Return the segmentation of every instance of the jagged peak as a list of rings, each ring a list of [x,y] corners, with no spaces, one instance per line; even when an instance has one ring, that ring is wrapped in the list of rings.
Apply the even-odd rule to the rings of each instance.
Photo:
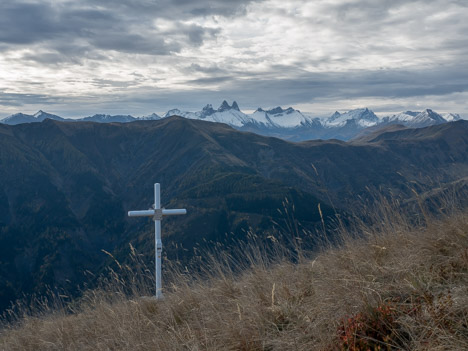
[[[164,116],[165,118],[168,117],[175,115],[180,115],[182,111],[177,108],[173,108],[173,109],[168,110]]]
[[[420,115],[437,116],[441,116],[436,112],[431,109],[427,108],[425,109],[420,113],[418,114]]]
[[[341,114],[341,113],[337,111],[336,111],[329,117],[332,118],[336,118],[342,115]]]
[[[238,104],[236,101],[233,101],[231,108],[236,110],[239,111],[240,111]]]
[[[217,111],[219,112],[223,112],[223,111],[231,109],[231,107],[226,100],[223,100],[222,104],[220,106]]]
[[[441,123],[445,121],[445,120],[442,115],[439,114],[431,109],[426,109],[416,116],[416,119],[419,120],[423,118],[428,118],[437,122],[437,123]]]
[[[279,107],[276,107],[266,111],[269,114],[276,114],[283,113],[284,111],[282,107],[278,106]]]
[[[408,111],[403,112],[403,114],[409,115],[414,117],[422,112],[412,111],[408,110]]]
[[[206,104],[208,105],[204,106],[201,112],[201,116],[204,117],[209,116],[215,113],[217,111],[215,110],[214,110],[211,104]]]
[[[421,113],[420,111],[419,115],[426,115],[430,116],[435,114],[435,112],[431,109],[428,108],[424,109]]]

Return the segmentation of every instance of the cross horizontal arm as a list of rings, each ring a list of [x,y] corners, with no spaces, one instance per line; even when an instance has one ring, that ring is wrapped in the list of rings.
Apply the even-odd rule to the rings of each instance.
[[[150,217],[155,215],[156,211],[152,209],[151,210],[133,211],[129,211],[128,214],[129,217]],[[187,213],[186,209],[162,209],[161,212],[163,216],[168,215],[183,215]]]
[[[155,212],[154,210],[143,210],[141,211],[129,211],[128,214],[129,217],[135,217],[150,216],[154,216]]]
[[[162,209],[162,215],[185,215],[187,213],[186,209]]]

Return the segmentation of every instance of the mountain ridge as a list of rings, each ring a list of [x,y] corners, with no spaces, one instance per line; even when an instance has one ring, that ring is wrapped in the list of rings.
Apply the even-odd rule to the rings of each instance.
[[[237,102],[233,101],[231,106],[225,99],[216,110],[209,104],[204,106],[202,110],[195,112],[183,111],[177,108],[169,110],[162,117],[155,113],[147,116],[135,117],[128,115],[112,115],[98,114],[78,119],[67,119],[40,111],[32,116],[20,113],[1,119],[0,123],[13,125],[23,123],[41,122],[46,118],[74,122],[91,121],[101,123],[126,123],[141,120],[157,120],[170,117],[175,115],[190,119],[201,120],[227,124],[241,130],[253,132],[262,135],[279,137],[287,140],[298,141],[313,139],[333,139],[348,140],[354,138],[363,130],[367,128],[384,127],[391,124],[401,124],[407,127],[418,128],[460,120],[461,118],[458,114],[448,113],[441,115],[428,108],[420,112],[406,111],[395,115],[378,118],[372,110],[365,108],[360,108],[341,113],[337,111],[328,117],[313,117],[291,107],[284,109],[280,106],[266,110],[260,107],[251,114],[246,114],[241,111]]]

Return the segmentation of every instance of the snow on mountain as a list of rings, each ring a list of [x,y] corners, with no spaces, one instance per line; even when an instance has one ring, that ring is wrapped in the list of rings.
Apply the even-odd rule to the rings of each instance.
[[[27,123],[38,122],[33,115],[30,115],[21,113],[17,113],[0,120],[1,123],[5,124],[14,125],[23,123]]]
[[[396,114],[386,118],[388,122],[399,122],[403,123],[407,122],[411,122],[420,112],[406,111],[398,114]]]
[[[37,121],[42,121],[46,119],[49,119],[63,121],[64,119],[62,117],[39,110],[38,112],[37,112],[33,115],[34,117]]]
[[[372,111],[367,108],[362,108],[353,110],[343,113],[337,111],[332,115],[330,117],[321,119],[322,125],[329,128],[334,127],[342,127],[346,125],[350,121],[355,122],[359,126],[364,128],[374,126],[380,123],[380,119]]]
[[[155,113],[152,113],[151,115],[143,116],[136,119],[140,120],[158,120],[162,118],[162,117]]]
[[[252,114],[250,116],[255,122],[263,124],[268,127],[281,128],[294,128],[307,125],[311,123],[311,118],[303,114],[298,110],[296,110],[291,107],[284,109],[280,107],[277,107],[266,111],[261,108],[259,108]]]
[[[259,124],[265,126],[271,125],[272,123],[267,113],[267,112],[260,108],[257,109],[257,110],[250,115],[252,122],[252,123]]]
[[[63,118],[53,114],[47,113],[41,110],[40,110],[33,115],[31,115],[20,113],[14,114],[3,119],[0,122],[5,124],[14,125],[24,123],[30,123],[41,122],[46,119],[60,120],[64,120]]]
[[[212,109],[214,108],[209,104],[204,107],[202,111],[196,112],[190,112],[182,111],[178,109],[172,109],[166,113],[165,117],[176,115],[191,119],[198,119],[208,121],[221,123],[225,123],[236,127],[240,127],[251,121],[247,115],[240,111],[237,102],[233,102],[232,106],[230,106],[225,99],[217,110]]]
[[[198,113],[198,117],[199,115],[202,119],[213,114],[218,111],[214,110],[211,104],[208,104],[204,107],[203,107],[202,111]]]
[[[76,120],[74,121],[86,121],[102,123],[110,123],[115,122],[124,123],[131,122],[136,120],[136,118],[129,115],[113,115],[99,114],[95,114],[95,115]]]
[[[227,110],[219,112],[215,112],[215,113],[205,117],[204,120],[213,122],[224,123],[236,127],[241,127],[247,123],[248,123],[248,118],[245,114],[239,111],[232,109],[231,110]]]
[[[441,115],[447,122],[451,122],[460,120],[462,119],[460,115],[458,114],[448,113],[446,113]]]
[[[184,111],[180,110],[176,108],[177,109],[172,109],[167,112],[164,116],[164,118],[170,117],[173,116],[179,116],[190,119],[200,119],[200,113]]]
[[[70,120],[40,110],[33,115],[18,113],[0,120],[0,123],[9,124],[40,122],[48,118],[52,119],[77,122],[82,121],[90,121],[102,123],[118,122],[124,123],[142,120],[158,120],[175,115],[190,119],[194,119],[228,124],[237,129],[249,131],[264,135],[269,135],[284,138],[290,140],[303,140],[321,138],[325,139],[334,138],[348,140],[365,128],[384,126],[390,124],[401,124],[407,127],[418,128],[462,119],[458,114],[448,113],[441,115],[428,108],[421,112],[407,111],[380,119],[372,111],[367,108],[354,109],[343,113],[337,112],[326,118],[312,117],[290,107],[285,109],[278,107],[267,110],[259,108],[251,114],[244,114],[235,100],[231,106],[225,99],[218,108],[214,109],[211,104],[206,105],[201,111],[192,112],[175,109],[169,110],[163,117],[155,113],[137,118],[127,115],[116,115],[98,114],[80,119]]]
[[[447,122],[441,115],[437,113],[430,109],[426,109],[414,117],[414,119],[408,123],[407,124],[408,126],[413,127],[423,127]]]
[[[419,128],[437,124],[439,124],[457,120],[461,117],[458,115],[449,113],[444,115],[439,114],[430,109],[426,109],[425,111],[419,112],[408,111],[388,117],[386,117],[382,120],[386,123],[395,123],[402,124],[409,127]]]
[[[211,105],[207,105],[203,110],[201,114],[202,119],[214,122],[225,123],[235,127],[241,127],[246,124],[250,122],[250,120],[248,116],[242,112],[240,110],[236,101],[233,102],[232,106],[229,105],[225,99],[216,111],[212,109]]]

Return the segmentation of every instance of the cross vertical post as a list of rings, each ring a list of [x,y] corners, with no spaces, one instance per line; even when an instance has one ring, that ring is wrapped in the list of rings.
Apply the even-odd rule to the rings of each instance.
[[[161,267],[162,241],[161,238],[161,219],[158,219],[158,216],[155,215],[154,226],[155,224],[155,270],[156,292],[156,298],[158,299],[162,297],[162,290]],[[160,210],[160,183],[155,183],[154,186],[154,196],[155,200],[154,207],[155,211]]]
[[[160,184],[155,182],[154,187],[154,197],[155,201],[151,209],[142,211],[129,211],[128,214],[129,217],[140,217],[144,216],[153,217],[154,224],[155,228],[155,280],[156,288],[155,295],[156,299],[160,299],[163,297],[162,290],[161,261],[162,250],[161,229],[161,221],[164,215],[182,215],[187,213],[186,209],[161,209],[160,200]]]

